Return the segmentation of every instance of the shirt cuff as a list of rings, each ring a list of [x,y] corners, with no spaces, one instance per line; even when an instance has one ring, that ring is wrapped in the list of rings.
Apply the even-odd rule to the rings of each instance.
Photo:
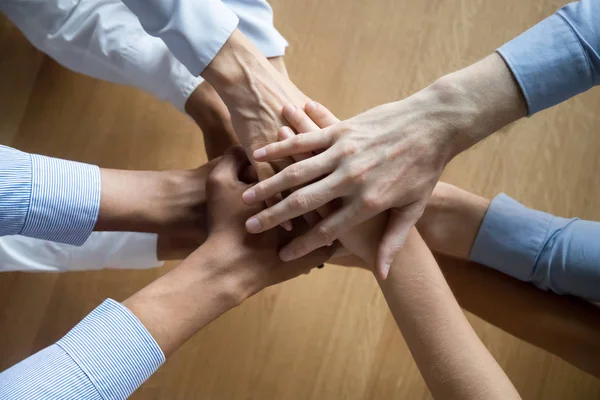
[[[529,116],[562,102],[573,96],[590,89],[593,85],[593,78],[586,55],[578,38],[569,24],[560,15],[556,14],[544,20],[509,42],[500,47],[497,51],[503,58],[511,70],[521,89],[528,105]]]
[[[173,64],[173,66],[170,72],[170,76],[167,82],[167,94],[165,99],[181,112],[185,112],[185,106],[189,98],[193,92],[199,85],[203,83],[204,79],[199,76],[193,76],[184,65],[179,62]]]
[[[489,267],[523,281],[530,281],[533,277],[537,260],[546,242],[546,238],[553,218],[550,214],[530,209],[526,207],[504,194],[500,194],[490,204],[470,253],[470,260]]]
[[[198,76],[209,64],[237,27],[239,18],[219,0],[190,1],[154,0],[122,0],[126,5],[137,15],[143,28],[151,35],[161,38],[173,54],[194,76]]]
[[[27,216],[20,234],[26,236],[47,240],[81,246],[92,232],[97,221],[100,203],[101,188],[100,169],[96,166],[37,155],[31,155],[31,193]]]
[[[109,399],[117,398],[124,399],[128,397],[164,363],[165,357],[157,343],[139,320],[126,307],[111,299],[107,299],[78,324],[57,343],[77,364],[88,377],[102,398]]]
[[[0,145],[0,235],[17,235],[22,231],[28,211],[31,194],[31,158],[29,154],[9,147]]]

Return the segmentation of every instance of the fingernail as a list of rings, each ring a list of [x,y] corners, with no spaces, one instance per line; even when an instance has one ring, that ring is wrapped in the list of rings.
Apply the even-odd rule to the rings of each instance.
[[[296,110],[296,106],[292,104],[286,104],[283,109],[283,112],[286,113],[290,113],[290,114],[295,112]]]
[[[280,252],[280,256],[281,260],[285,262],[290,261],[294,258],[294,252],[287,249],[285,249]]]
[[[291,231],[293,227],[291,221],[286,221],[282,223],[283,228],[287,231]]]
[[[256,198],[256,194],[254,190],[250,189],[250,190],[245,191],[242,196],[243,201],[248,204],[252,203],[254,202]]]
[[[253,217],[246,221],[246,229],[251,233],[257,233],[260,231],[261,227],[260,221],[257,218]]]
[[[261,149],[258,149],[253,152],[253,156],[255,159],[259,159],[265,157],[266,155],[266,150],[263,148],[259,148]]]
[[[315,111],[317,107],[317,103],[316,102],[311,100],[305,106],[305,111],[310,112]]]

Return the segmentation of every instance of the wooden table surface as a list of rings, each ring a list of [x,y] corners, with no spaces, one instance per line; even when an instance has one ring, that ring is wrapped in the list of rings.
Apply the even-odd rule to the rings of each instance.
[[[413,399],[431,398],[372,276],[361,270],[331,267],[267,290],[219,319],[188,342],[132,397],[136,399]],[[306,94],[329,106],[342,119],[382,103],[400,99],[424,87],[438,77],[478,60],[567,2],[559,0],[468,0],[314,0],[292,1],[274,0],[275,23],[290,43],[286,58],[291,77]],[[192,168],[206,161],[201,131],[185,116],[141,91],[97,81],[68,71],[32,48],[9,22],[0,21],[0,143],[31,152],[99,164],[104,167],[140,169]],[[600,151],[600,90],[593,90],[559,106],[512,125],[454,160],[444,173],[443,180],[489,198],[503,191],[529,206],[561,215],[600,220]],[[112,271],[53,274],[7,273],[0,275],[0,371],[57,340],[107,296],[121,301],[172,266],[146,271]],[[550,354],[516,338],[468,313],[469,320],[525,399],[600,399],[600,381]]]

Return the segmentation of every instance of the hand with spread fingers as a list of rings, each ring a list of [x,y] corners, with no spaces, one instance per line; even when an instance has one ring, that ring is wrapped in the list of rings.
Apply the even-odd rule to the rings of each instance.
[[[245,225],[250,233],[259,233],[341,198],[343,205],[306,233],[281,250],[282,260],[291,260],[332,242],[353,227],[387,210],[391,210],[386,229],[378,249],[375,266],[378,277],[385,279],[395,256],[402,246],[409,231],[420,217],[444,168],[452,158],[500,128],[526,114],[523,100],[513,77],[500,56],[492,55],[465,69],[441,78],[428,87],[403,100],[379,106],[350,119],[341,122],[324,107],[314,102],[308,102],[303,110],[291,105],[284,107],[283,115],[299,134],[294,136],[286,126],[279,130],[280,141],[255,150],[253,156],[256,162],[266,162],[308,153],[312,156],[294,164],[245,192],[243,199],[248,204],[254,204],[286,191],[298,189],[285,199],[249,219]],[[494,88],[483,92],[477,86],[485,83]]]
[[[258,184],[244,193],[244,202],[251,204],[268,199],[278,193],[307,184],[316,179],[320,180],[297,190],[284,200],[249,219],[246,224],[248,230],[253,233],[261,232],[339,198],[343,199],[342,207],[323,220],[310,231],[285,247],[280,254],[283,260],[293,259],[333,241],[349,229],[393,207],[375,264],[377,274],[381,279],[386,277],[395,253],[401,246],[409,230],[422,214],[428,198],[450,156],[436,154],[430,137],[421,134],[421,122],[415,112],[406,106],[405,117],[409,123],[403,139],[398,143],[398,133],[384,124],[399,112],[397,104],[384,105],[343,123],[323,106],[314,102],[308,102],[304,111],[292,105],[285,106],[283,113],[290,124],[301,134],[290,136],[291,131],[284,126],[278,136],[290,138],[254,151],[255,160],[267,161],[303,153],[322,152],[288,167],[280,173]],[[399,173],[391,174],[392,169]]]

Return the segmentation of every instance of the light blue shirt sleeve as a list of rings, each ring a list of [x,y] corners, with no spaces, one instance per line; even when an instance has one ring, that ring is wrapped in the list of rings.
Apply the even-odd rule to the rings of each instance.
[[[139,320],[125,307],[113,300],[108,299],[99,306],[55,344],[42,350],[8,369],[0,374],[0,398],[4,400],[114,400],[127,398],[164,363],[165,357],[158,345]]]
[[[11,235],[20,235],[52,241],[77,245],[83,244],[91,233],[97,221],[99,209],[101,188],[100,171],[97,166],[26,153],[0,145],[0,236]]]
[[[198,76],[209,64],[237,27],[239,19],[221,0],[122,0],[125,4],[138,18],[145,31],[153,36],[161,38],[173,54],[194,76]]]
[[[498,53],[503,57],[519,84],[527,103],[530,115],[553,106],[589,89],[600,83],[600,0],[582,0],[567,5],[549,17],[498,49]]]
[[[600,235],[600,223],[580,220],[576,218],[570,219],[556,217],[547,213],[527,208],[504,194],[500,194],[492,201],[484,218],[470,254],[471,260],[497,270],[520,280],[532,283],[543,290],[551,290],[559,294],[568,294],[594,301],[600,301],[600,247],[597,242]]]

